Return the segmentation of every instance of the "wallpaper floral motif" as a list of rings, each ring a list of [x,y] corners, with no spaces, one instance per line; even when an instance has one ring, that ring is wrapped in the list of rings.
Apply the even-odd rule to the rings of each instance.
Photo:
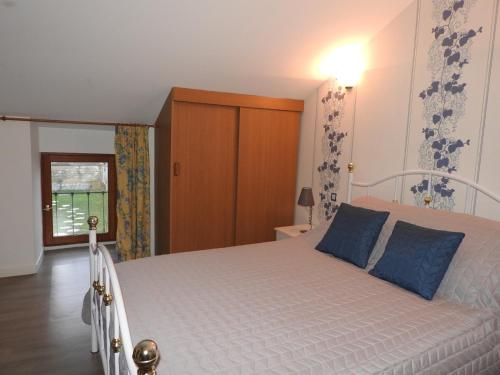
[[[463,79],[463,72],[472,61],[470,49],[473,41],[482,31],[482,26],[475,29],[467,26],[467,19],[470,10],[477,0],[433,0],[434,18],[437,24],[432,28],[433,42],[429,50],[428,69],[431,73],[432,81],[429,86],[418,94],[423,104],[423,115],[426,125],[422,130],[424,139],[419,148],[419,167],[423,169],[437,170],[449,173],[458,172],[461,150],[470,145],[470,140],[458,139],[454,136],[460,119],[464,116],[467,98],[467,84]],[[431,185],[432,207],[452,211],[455,204],[454,195],[455,191],[447,178],[434,177]],[[429,185],[428,179],[423,179],[420,183],[411,187],[417,205],[422,205],[423,199]]]
[[[344,103],[345,91],[341,86],[336,89],[330,88],[325,96],[321,98],[322,111],[323,115],[322,122],[322,152],[321,163],[317,168],[320,180],[319,185],[320,186],[318,210],[319,217],[321,221],[331,219],[338,207],[337,203],[337,194],[340,178],[340,172],[339,159],[342,154],[342,146],[347,133],[341,130],[341,125],[344,112]]]

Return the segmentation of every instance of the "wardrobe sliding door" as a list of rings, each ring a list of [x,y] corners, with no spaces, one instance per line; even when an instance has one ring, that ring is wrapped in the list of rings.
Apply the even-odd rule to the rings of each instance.
[[[236,190],[237,148],[238,120],[238,109],[234,107],[178,102],[173,102],[173,123],[171,137],[172,158],[171,173],[172,194],[171,199],[171,252],[187,251],[230,246],[234,244],[235,223],[234,225]]]
[[[300,113],[296,112],[264,109],[241,108],[239,119],[239,143],[236,224],[236,245],[268,241],[272,241],[275,237],[274,228],[293,224],[297,163],[297,154],[300,120]]]

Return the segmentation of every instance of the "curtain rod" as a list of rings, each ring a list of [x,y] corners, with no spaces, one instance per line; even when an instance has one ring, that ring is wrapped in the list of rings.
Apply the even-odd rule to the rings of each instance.
[[[17,116],[11,116],[1,115],[0,120],[5,121],[14,121],[33,122],[42,123],[65,124],[93,125],[106,126],[132,126],[153,128],[156,126],[148,124],[128,123],[107,122],[103,121],[94,121],[72,120],[48,119],[44,118],[40,118]]]

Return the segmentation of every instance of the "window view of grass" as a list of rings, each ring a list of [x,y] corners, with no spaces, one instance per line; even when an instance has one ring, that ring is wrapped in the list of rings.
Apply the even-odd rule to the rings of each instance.
[[[58,162],[51,162],[52,184],[52,203],[53,233],[54,237],[80,235],[88,234],[87,220],[89,216],[97,216],[99,221],[97,233],[108,233],[108,163]]]

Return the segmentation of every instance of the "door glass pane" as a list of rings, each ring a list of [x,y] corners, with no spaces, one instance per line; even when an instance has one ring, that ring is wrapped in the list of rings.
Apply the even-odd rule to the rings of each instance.
[[[51,162],[52,207],[53,237],[71,236],[88,234],[87,220],[89,216],[96,216],[100,219],[96,233],[108,233],[108,163],[104,162]]]

